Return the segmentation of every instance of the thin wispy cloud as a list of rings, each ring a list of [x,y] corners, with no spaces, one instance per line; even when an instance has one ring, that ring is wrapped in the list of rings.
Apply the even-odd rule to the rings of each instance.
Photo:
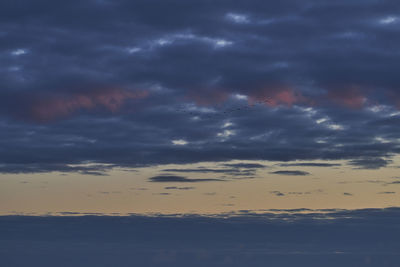
[[[293,170],[282,170],[278,171],[270,172],[272,174],[282,175],[297,176],[303,176],[310,175],[310,173],[305,171]]]

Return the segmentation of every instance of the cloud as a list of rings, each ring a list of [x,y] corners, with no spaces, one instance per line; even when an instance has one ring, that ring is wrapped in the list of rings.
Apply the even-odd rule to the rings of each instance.
[[[181,182],[194,183],[201,182],[220,181],[224,181],[220,179],[201,179],[187,178],[182,176],[164,175],[160,175],[158,176],[150,177],[148,180],[151,182],[162,182],[160,183],[167,182]]]
[[[275,195],[276,196],[285,196],[285,194],[279,191],[271,191],[270,193]]]
[[[187,145],[188,143],[184,140],[180,139],[178,140],[172,140],[172,143],[175,145]]]
[[[215,169],[205,168],[191,169],[187,169],[184,168],[180,169],[164,169],[161,171],[170,172],[177,172],[194,173],[221,173],[234,172],[237,170],[233,169]]]
[[[126,168],[146,166],[208,162],[228,163],[233,160],[245,161],[320,161],[343,160],[359,168],[385,168],[389,163],[387,159],[399,153],[400,123],[399,115],[400,99],[398,67],[399,59],[396,30],[400,10],[396,1],[338,1],[334,2],[309,0],[301,1],[286,0],[273,3],[257,0],[250,5],[229,1],[191,1],[185,6],[174,0],[167,3],[138,1],[87,1],[78,5],[68,2],[57,4],[47,0],[37,2],[22,0],[18,6],[0,3],[1,30],[0,121],[0,160],[3,173],[62,171],[72,164],[97,163]],[[77,20],[71,21],[70,14],[76,14]],[[153,5],[163,12],[154,12]],[[177,112],[183,105],[185,112]]]
[[[228,164],[223,164],[223,166],[230,167],[238,168],[253,169],[266,168],[267,166],[261,164],[255,163],[226,163]]]
[[[195,189],[195,187],[180,187],[171,186],[167,187],[164,187],[164,189],[169,190],[188,190]]]
[[[284,175],[301,176],[305,176],[310,174],[309,172],[296,170],[293,171],[289,170],[281,170],[283,171],[279,171],[269,172],[272,174]]]
[[[333,102],[347,107],[357,109],[362,108],[362,107],[366,101],[366,97],[363,94],[359,86],[351,85],[338,85],[337,87],[329,89],[329,92],[327,97]]]
[[[231,21],[235,23],[243,24],[248,23],[250,22],[248,17],[246,15],[242,14],[232,13],[228,13],[227,15],[226,13],[226,18]]]
[[[108,176],[107,172],[115,167],[115,165],[109,164],[95,164],[77,165],[73,165],[67,164],[69,165],[59,164],[42,164],[32,163],[30,164],[0,164],[0,173],[10,173],[14,174],[27,173],[34,173],[55,172],[59,172],[66,173],[75,172],[79,173],[83,175]]]
[[[132,187],[131,189],[130,187],[130,190],[134,190],[145,191],[149,189],[147,188],[140,187],[138,188]]]
[[[390,160],[379,158],[362,158],[358,159],[355,159],[350,161],[349,163],[352,165],[358,166],[359,168],[366,169],[378,169],[386,166],[392,162],[392,160]]]
[[[193,169],[184,169],[186,168],[178,169],[164,169],[161,171],[168,172],[189,173],[221,173],[233,176],[238,176],[247,177],[247,178],[251,177],[256,174],[255,173],[254,166],[253,168],[245,169],[238,168],[237,166],[233,166],[236,168],[222,169],[201,168]]]
[[[304,163],[283,163],[279,164],[279,166],[284,167],[300,166],[309,167],[336,167],[341,166],[341,164],[329,163],[321,163],[308,162]]]
[[[20,92],[16,93],[10,93],[5,97],[14,102],[17,106],[24,104],[21,108],[15,110],[13,115],[19,118],[39,122],[49,122],[61,118],[66,118],[79,111],[87,111],[104,108],[110,112],[115,113],[120,110],[120,109],[127,100],[146,98],[149,92],[145,91],[133,91],[116,88],[103,88],[105,89],[78,90],[76,89],[67,91],[65,90],[43,91],[35,92],[35,94],[29,93],[30,92],[24,94]]]
[[[273,85],[269,86],[259,89],[252,93],[255,95],[250,95],[250,103],[254,103],[254,102],[267,99],[267,101],[263,102],[267,105],[274,107],[281,105],[291,106],[298,103],[305,101],[305,97],[301,95],[301,93],[296,91],[291,88],[287,88],[284,86],[277,86]]]

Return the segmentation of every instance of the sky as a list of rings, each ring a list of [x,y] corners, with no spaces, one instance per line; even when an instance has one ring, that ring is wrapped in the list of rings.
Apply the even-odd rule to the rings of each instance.
[[[82,1],[0,1],[0,215],[62,215],[66,212],[95,213],[110,215],[143,214],[215,214],[244,210],[260,213],[277,209],[347,209],[383,208],[399,206],[400,129],[399,48],[400,6],[397,1],[367,0],[307,1],[216,1],[94,0]]]
[[[1,0],[0,5],[0,265],[9,267],[32,266],[178,266],[380,266],[399,266],[400,162],[400,5],[396,0],[289,0],[276,1],[254,0],[86,0],[74,1],[34,0]]]

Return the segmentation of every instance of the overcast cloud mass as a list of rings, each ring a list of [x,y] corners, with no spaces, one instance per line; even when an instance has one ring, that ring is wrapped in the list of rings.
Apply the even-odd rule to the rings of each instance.
[[[317,1],[191,1],[126,1],[122,0],[60,1],[39,0],[35,1],[0,1],[0,173],[64,171],[100,174],[107,168],[146,166],[170,163],[191,163],[208,161],[251,160],[291,161],[296,160],[346,160],[356,168],[381,168],[391,163],[391,158],[400,152],[400,77],[398,73],[400,61],[399,44],[400,6],[398,1],[361,0]],[[91,167],[78,167],[70,164],[96,163]]]

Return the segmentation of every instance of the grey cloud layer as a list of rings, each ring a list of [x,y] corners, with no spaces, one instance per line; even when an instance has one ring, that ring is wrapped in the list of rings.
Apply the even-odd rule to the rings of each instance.
[[[349,160],[351,164],[368,169],[384,167],[391,163],[390,158],[399,153],[400,124],[398,109],[400,105],[399,44],[400,7],[396,1],[253,1],[249,2],[227,1],[111,1],[59,2],[40,0],[38,1],[0,2],[0,172],[7,173],[53,171],[88,171],[104,173],[104,167],[87,170],[68,168],[69,164],[92,162],[131,167],[157,164],[239,160]],[[242,96],[248,96],[250,101],[269,98],[272,104],[224,113],[220,112],[249,104]],[[133,94],[147,91],[146,97]],[[243,165],[236,168],[259,168]],[[179,111],[182,106],[191,113]]]

